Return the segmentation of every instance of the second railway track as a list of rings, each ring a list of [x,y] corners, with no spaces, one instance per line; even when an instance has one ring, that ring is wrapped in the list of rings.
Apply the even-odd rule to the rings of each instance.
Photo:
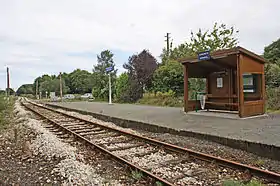
[[[237,179],[246,180],[250,179],[252,175],[261,178],[267,182],[280,183],[280,174],[236,162],[205,154],[188,149],[173,145],[153,139],[134,134],[107,126],[98,124],[91,121],[87,120],[64,113],[42,105],[31,102],[23,102],[24,106],[41,117],[47,120],[55,127],[59,130],[72,135],[89,144],[94,146],[116,160],[127,165],[133,169],[141,172],[144,174],[165,185],[217,185],[221,184],[221,180],[237,178]]]

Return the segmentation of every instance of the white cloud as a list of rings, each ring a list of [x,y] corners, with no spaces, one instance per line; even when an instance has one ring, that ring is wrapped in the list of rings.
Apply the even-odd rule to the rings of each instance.
[[[224,1],[220,0],[212,1],[205,0],[195,1],[175,0],[171,1],[163,0],[147,0],[137,1],[127,0],[111,1],[83,0],[78,1],[70,0],[23,0],[0,0],[0,66],[10,65],[13,77],[11,83],[13,87],[17,87],[24,83],[31,83],[35,77],[44,73],[57,73],[61,71],[70,71],[76,68],[91,70],[92,66],[96,62],[96,57],[72,57],[65,54],[73,52],[91,52],[97,54],[104,49],[116,50],[117,67],[121,67],[130,54],[138,52],[145,47],[158,57],[164,45],[164,36],[166,32],[171,32],[171,36],[174,40],[174,45],[179,44],[189,38],[190,30],[195,31],[199,28],[208,29],[212,27],[214,22],[220,22],[240,29],[239,39],[241,45],[257,53],[262,53],[264,46],[279,38],[280,28],[279,20],[280,14],[278,10],[280,1],[276,0],[265,1],[261,0],[232,0]],[[0,89],[5,87],[5,79],[1,72]]]

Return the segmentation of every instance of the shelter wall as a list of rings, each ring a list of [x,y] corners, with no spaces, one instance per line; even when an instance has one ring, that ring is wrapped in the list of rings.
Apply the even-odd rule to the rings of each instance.
[[[234,110],[238,110],[237,106],[232,106],[225,103],[237,103],[236,87],[236,84],[237,78],[234,72],[234,70],[227,69],[225,74],[220,75],[222,74],[213,73],[208,76],[208,80],[207,82],[209,83],[207,93],[207,97],[206,108],[211,109]],[[217,78],[222,78],[222,87],[218,87],[217,84]]]
[[[241,107],[240,111],[240,115],[241,117],[245,117],[263,114],[265,113],[265,105],[264,94],[265,90],[264,81],[264,64],[257,61],[246,55],[242,54],[240,56],[240,70],[239,68],[240,76],[240,84],[241,84],[239,88],[240,93],[243,93],[243,95],[240,99],[240,107]],[[242,75],[247,73],[258,74],[256,80],[257,84],[256,85],[256,92],[252,93],[247,93],[243,92],[243,79]]]
[[[264,72],[264,65],[263,63],[259,63],[259,62],[255,60],[250,57],[243,54],[240,55],[241,67],[240,65],[241,69],[241,74],[246,73],[258,73],[263,74]]]

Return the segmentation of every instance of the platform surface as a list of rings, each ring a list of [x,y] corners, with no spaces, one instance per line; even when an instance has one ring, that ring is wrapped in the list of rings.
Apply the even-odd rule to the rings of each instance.
[[[207,116],[192,114],[187,114],[183,112],[182,108],[162,107],[127,104],[117,104],[109,105],[108,103],[90,102],[65,102],[63,103],[50,103],[52,104],[62,106],[68,108],[87,111],[120,118],[144,122],[178,130],[183,130],[209,134],[223,137],[227,137],[235,139],[242,139],[248,141],[274,145],[280,147],[280,115],[271,115],[264,117],[245,119],[232,119],[220,117]]]

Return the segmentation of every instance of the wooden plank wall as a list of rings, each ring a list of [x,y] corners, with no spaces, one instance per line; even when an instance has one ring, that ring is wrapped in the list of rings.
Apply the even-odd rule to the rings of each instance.
[[[264,114],[265,112],[265,103],[264,96],[263,96],[265,91],[264,86],[263,86],[265,82],[263,81],[264,71],[264,64],[260,62],[256,61],[250,57],[243,54],[240,54],[239,75],[240,80],[239,81],[240,85],[239,90],[240,94],[243,94],[243,95],[240,95],[240,104],[239,102],[240,110],[240,117],[244,117],[257,115]],[[260,74],[258,78],[257,79],[258,82],[257,87],[257,93],[246,95],[246,100],[244,101],[243,86],[243,81],[242,74],[243,74],[246,73]],[[260,100],[255,100],[258,99]]]

